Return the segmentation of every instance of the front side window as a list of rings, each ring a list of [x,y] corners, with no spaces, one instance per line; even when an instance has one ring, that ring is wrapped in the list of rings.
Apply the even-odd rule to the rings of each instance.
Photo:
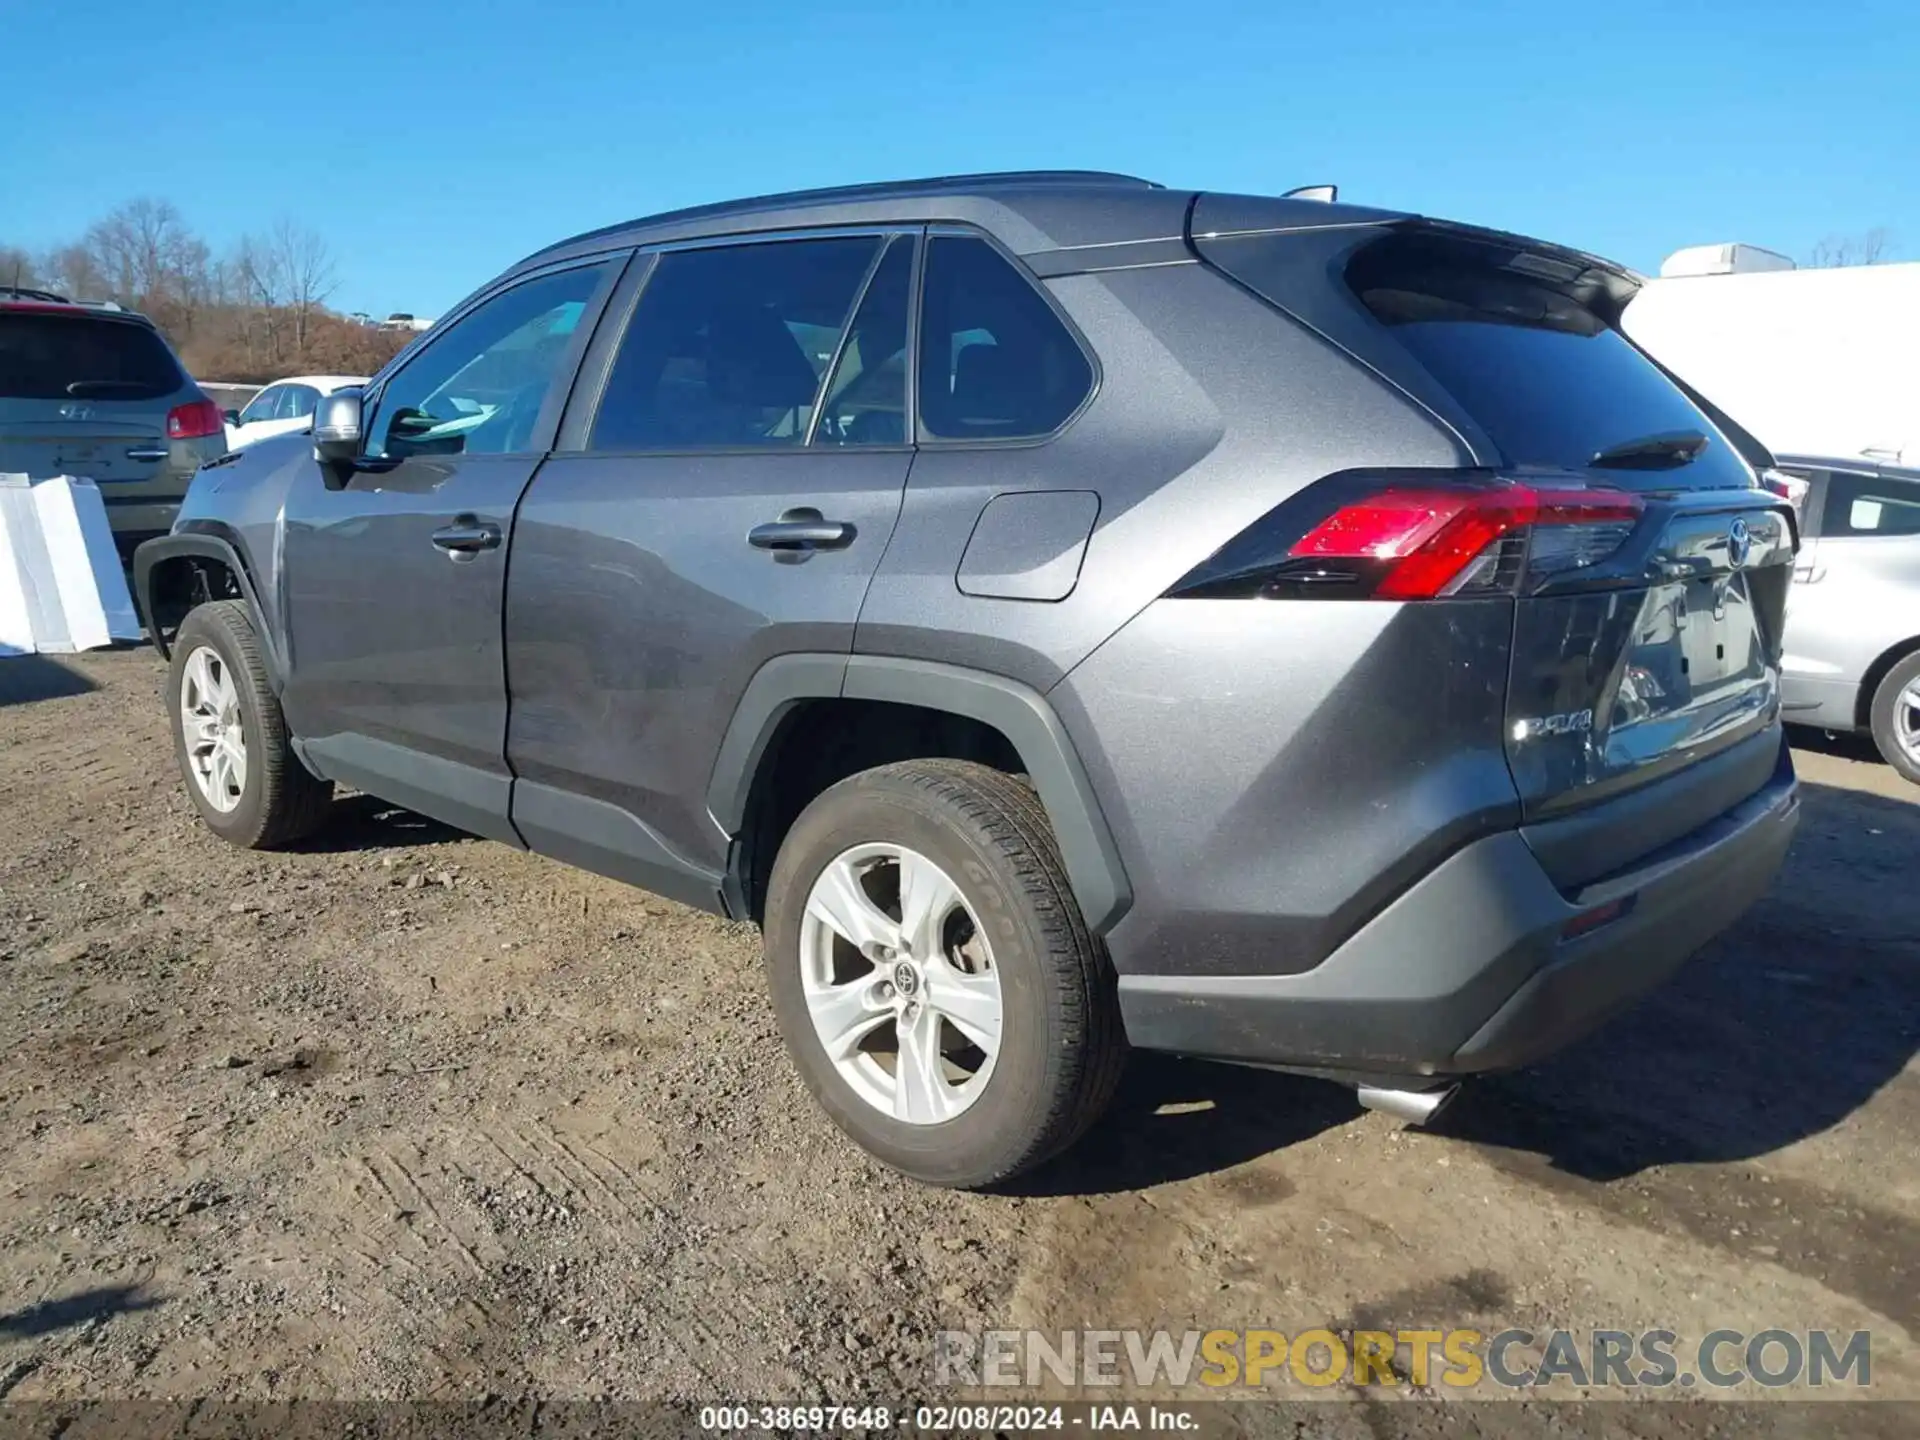
[[[560,372],[581,319],[608,268],[603,264],[560,271],[530,280],[492,296],[456,321],[392,377],[380,394],[369,435],[367,454],[392,458],[516,453],[529,449],[542,408]]]
[[[291,385],[286,387],[277,418],[284,420],[304,419],[312,416],[320,393],[312,387],[303,385]]]
[[[930,243],[924,278],[919,359],[920,422],[932,437],[952,439],[1040,438],[1059,428],[1085,400],[1095,381],[1091,365],[1075,339],[1032,282],[982,239],[935,235]]]
[[[242,411],[238,422],[243,425],[276,419],[284,387],[270,386],[257,394]]]
[[[798,446],[809,434],[818,390],[883,237],[851,236],[669,251],[658,256],[623,336],[591,432],[588,448],[599,451]]]
[[[1829,473],[1822,516],[1822,535],[1842,537],[1871,536],[1920,536],[1920,482],[1839,471]]]

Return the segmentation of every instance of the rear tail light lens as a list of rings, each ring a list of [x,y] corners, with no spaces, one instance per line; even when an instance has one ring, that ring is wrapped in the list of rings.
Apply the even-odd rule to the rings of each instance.
[[[1798,516],[1802,508],[1802,504],[1810,488],[1810,481],[1773,469],[1762,471],[1760,477],[1763,488],[1773,495],[1787,500]]]
[[[223,433],[224,423],[222,412],[213,401],[204,399],[174,407],[167,416],[166,432],[169,439],[185,439],[202,438]]]
[[[1173,589],[1175,596],[1420,600],[1481,594],[1515,594],[1530,584],[1600,563],[1620,548],[1638,523],[1645,503],[1634,494],[1606,489],[1540,488],[1518,482],[1414,485],[1386,483],[1343,500],[1294,539],[1285,515],[1295,504],[1282,505]]]

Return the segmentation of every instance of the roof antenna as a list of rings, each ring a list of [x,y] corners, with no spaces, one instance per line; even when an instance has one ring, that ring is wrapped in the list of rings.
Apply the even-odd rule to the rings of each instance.
[[[1335,203],[1338,193],[1338,187],[1334,184],[1321,184],[1301,187],[1286,192],[1281,198],[1303,200],[1327,203]]]

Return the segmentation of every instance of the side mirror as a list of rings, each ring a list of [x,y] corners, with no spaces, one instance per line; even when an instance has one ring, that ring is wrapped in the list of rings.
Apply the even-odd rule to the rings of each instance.
[[[227,409],[222,412],[224,423],[230,426],[239,427],[241,423],[240,412],[236,409]]]
[[[344,463],[353,461],[361,451],[363,414],[361,393],[356,390],[339,392],[322,397],[317,403],[313,416],[312,435],[315,459],[323,463]]]

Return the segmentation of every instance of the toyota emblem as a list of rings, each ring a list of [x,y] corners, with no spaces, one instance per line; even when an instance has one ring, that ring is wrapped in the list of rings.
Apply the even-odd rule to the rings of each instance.
[[[1745,520],[1736,518],[1731,524],[1727,538],[1727,548],[1729,561],[1732,568],[1739,569],[1745,566],[1750,556],[1752,545],[1751,535]]]

